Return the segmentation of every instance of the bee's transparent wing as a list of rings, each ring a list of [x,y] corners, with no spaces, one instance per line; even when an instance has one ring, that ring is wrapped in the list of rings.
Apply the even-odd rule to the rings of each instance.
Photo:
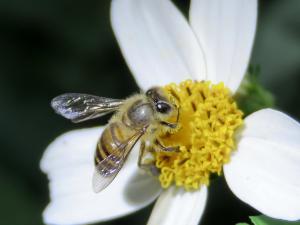
[[[92,184],[94,192],[97,193],[104,189],[105,188],[112,182],[123,166],[127,157],[125,155],[119,158],[116,157],[112,155],[109,155],[108,157],[95,166],[95,168],[93,176]]]
[[[126,160],[129,153],[136,143],[144,133],[146,129],[143,129],[137,132],[124,143],[120,145],[118,149],[112,154],[111,154],[95,166],[92,183],[94,192],[96,192],[96,193],[101,191],[105,188],[112,182],[123,166]]]
[[[51,105],[55,112],[60,115],[76,123],[95,118],[100,117],[116,110],[123,104],[123,100],[101,97],[87,94],[73,93],[66,93],[56,97],[51,101]]]

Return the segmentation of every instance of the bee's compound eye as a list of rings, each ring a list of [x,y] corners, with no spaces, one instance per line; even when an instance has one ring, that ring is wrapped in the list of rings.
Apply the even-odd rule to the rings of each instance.
[[[151,96],[153,92],[152,88],[151,90],[150,88],[147,92],[146,90],[146,96]]]
[[[156,104],[156,110],[161,113],[164,113],[165,114],[170,112],[171,110],[171,106],[168,104],[164,102],[160,102]]]

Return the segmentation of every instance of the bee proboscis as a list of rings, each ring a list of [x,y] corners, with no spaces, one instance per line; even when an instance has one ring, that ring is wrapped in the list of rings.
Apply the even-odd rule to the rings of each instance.
[[[100,97],[94,95],[74,93],[68,93],[58,96],[52,100],[51,105],[54,110],[59,114],[75,123],[84,121],[96,118],[115,111],[117,111],[110,120],[99,139],[97,144],[94,158],[95,164],[95,170],[92,183],[94,192],[99,192],[110,184],[124,165],[129,153],[138,140],[141,140],[141,146],[139,155],[138,164],[141,168],[145,166],[142,161],[144,154],[148,151],[175,151],[179,148],[175,146],[165,146],[157,139],[157,133],[161,128],[172,129],[176,129],[179,117],[179,108],[170,102],[161,88],[156,87],[150,89],[144,94],[137,94],[124,100]],[[177,119],[173,124],[169,120],[176,114]]]

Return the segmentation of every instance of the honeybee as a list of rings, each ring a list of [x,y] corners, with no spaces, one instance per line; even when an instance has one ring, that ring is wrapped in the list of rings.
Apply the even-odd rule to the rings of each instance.
[[[165,146],[157,139],[158,133],[161,129],[171,130],[177,128],[179,117],[179,108],[169,100],[161,87],[150,88],[145,94],[137,94],[124,100],[101,97],[87,94],[72,93],[68,93],[55,97],[50,104],[56,113],[76,123],[100,117],[109,113],[116,111],[107,125],[98,141],[95,152],[94,159],[95,167],[92,182],[94,192],[99,192],[108,186],[115,178],[123,166],[130,152],[139,139],[141,141],[141,145],[138,160],[139,167],[144,168],[148,166],[142,162],[144,154],[149,151],[177,151],[179,147],[173,146]],[[170,118],[176,121],[170,123]]]

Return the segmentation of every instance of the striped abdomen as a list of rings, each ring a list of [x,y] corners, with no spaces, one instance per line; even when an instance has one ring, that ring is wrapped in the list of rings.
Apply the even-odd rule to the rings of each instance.
[[[111,169],[115,169],[120,166],[120,162],[122,163],[127,154],[129,150],[127,145],[128,143],[128,139],[132,136],[132,131],[128,129],[128,127],[120,122],[113,122],[107,126],[103,132],[101,137],[98,142],[96,149],[95,158],[95,164],[96,166],[101,162],[103,168],[107,168],[107,170]],[[109,175],[109,173],[114,171],[103,171],[103,175]]]

